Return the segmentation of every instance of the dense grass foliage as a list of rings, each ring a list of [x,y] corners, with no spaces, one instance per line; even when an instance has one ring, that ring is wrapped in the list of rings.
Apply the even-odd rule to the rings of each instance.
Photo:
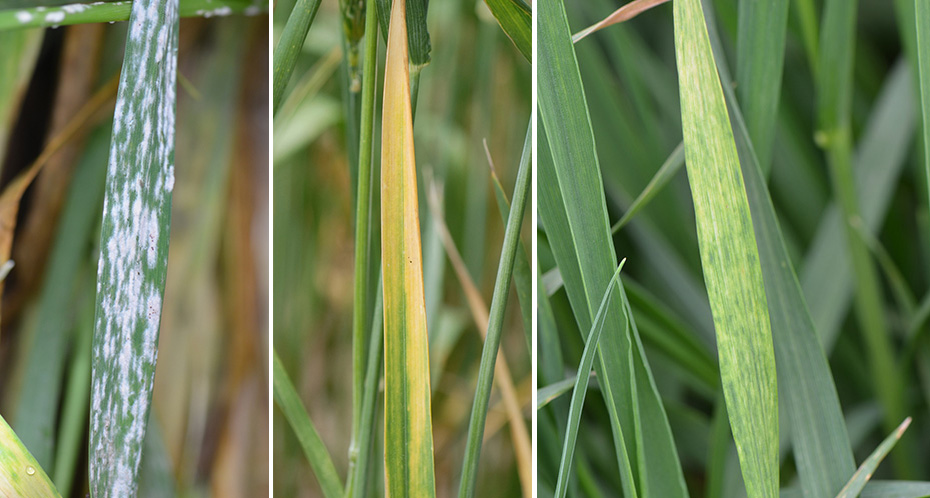
[[[529,38],[529,9],[523,2],[429,2],[410,0],[400,3],[366,1],[361,12],[351,5],[322,2],[296,60],[274,119],[274,348],[308,418],[297,421],[286,412],[294,405],[276,404],[274,416],[275,495],[317,494],[322,488],[314,471],[333,461],[346,496],[452,496],[531,496],[529,317],[530,313],[529,236],[520,237],[529,190],[531,143],[528,131],[531,69],[524,55]],[[275,50],[282,49],[292,9],[301,3],[284,1],[274,8]],[[321,439],[306,445],[311,428]]]
[[[34,459],[28,466],[5,459],[0,475],[38,484],[46,474],[62,496],[197,496],[211,492],[226,496],[257,496],[267,487],[267,389],[265,308],[267,289],[261,273],[268,260],[255,243],[267,229],[267,126],[267,71],[246,68],[267,68],[267,16],[256,16],[266,7],[249,1],[221,12],[237,15],[210,20],[184,2],[136,3],[135,30],[125,21],[131,5],[122,1],[125,12],[51,2],[42,9],[52,16],[33,25],[77,24],[55,29],[3,25],[0,35],[4,77],[0,89],[2,172],[0,259],[16,262],[3,281],[0,412],[16,434],[4,436],[3,455],[16,456],[16,436]],[[16,20],[30,17],[6,3],[0,16]],[[60,21],[71,13],[87,15]]]
[[[808,0],[771,2],[678,0],[649,10],[572,42],[570,37],[608,17],[620,6],[606,1],[566,2],[539,9],[539,205],[538,394],[547,398],[538,410],[538,484],[541,496],[672,496],[660,487],[683,475],[686,496],[804,496],[925,496],[930,488],[930,475],[930,218],[919,106],[916,30],[930,22],[916,20],[914,2]],[[620,303],[604,325],[579,427],[574,434],[577,375],[589,375],[582,360],[592,346],[585,341],[612,269],[625,258]],[[640,397],[652,387],[659,405],[650,412]],[[651,456],[665,437],[673,444],[662,460]],[[666,480],[657,485],[649,478],[661,465]],[[663,420],[668,432],[647,427],[646,420]],[[571,463],[570,481],[562,483],[565,462]]]

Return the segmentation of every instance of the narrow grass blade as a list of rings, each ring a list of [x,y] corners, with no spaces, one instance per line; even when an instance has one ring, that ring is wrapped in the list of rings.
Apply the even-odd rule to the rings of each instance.
[[[604,19],[573,35],[571,40],[576,43],[591,34],[612,25],[620,23],[629,20],[647,10],[668,1],[669,0],[632,0],[616,10]]]
[[[561,380],[541,388],[537,389],[536,394],[537,398],[536,409],[539,410],[572,389],[576,382],[576,378],[574,375],[573,377]]]
[[[522,157],[514,189],[512,215],[508,217],[495,285],[492,297],[489,321],[479,369],[479,373],[471,415],[459,494],[460,498],[473,498],[476,492],[478,463],[482,445],[492,382],[500,344],[504,318],[517,250],[530,181],[530,152],[532,127],[528,126]]]
[[[910,424],[912,419],[908,417],[892,432],[860,466],[837,496],[837,498],[854,498],[859,496],[868,481],[872,476],[879,465],[892,449],[901,437]]]
[[[615,223],[611,228],[611,233],[615,234],[622,228],[665,187],[684,165],[685,161],[684,146],[680,143],[672,152],[653,177],[648,184],[627,209],[622,218]]]
[[[597,307],[594,296],[601,295],[616,267],[616,254],[610,234],[604,189],[585,95],[563,3],[557,1],[540,3],[538,18],[538,98],[541,121],[538,125],[537,141],[539,153],[538,209],[580,331],[590,330]],[[610,418],[614,450],[620,464],[634,467],[634,483],[621,479],[626,494],[633,497],[638,487],[655,496],[674,497],[688,496],[673,438],[634,324],[622,321],[623,306],[609,306],[595,368]],[[621,289],[621,303],[626,303],[625,292]]]
[[[923,122],[924,162],[925,175],[930,189],[930,5],[924,0],[914,0],[915,8],[919,76],[921,111]]]
[[[4,419],[0,416],[0,495],[7,497],[39,497],[60,498],[61,496],[55,488],[42,468],[38,464]]]
[[[384,284],[385,402],[385,458],[386,492],[393,497],[426,497],[435,495],[428,350],[423,283],[423,265],[421,249],[410,84],[408,69],[408,43],[405,0],[395,0],[391,10],[385,69],[381,161],[382,263]]]
[[[25,8],[0,10],[0,31],[33,27],[55,27],[79,24],[126,21],[130,19],[133,0],[121,0],[120,1],[64,2],[68,5],[43,6],[36,5]],[[267,0],[183,0],[179,6],[179,17],[204,17],[225,16],[238,14],[255,15],[267,10],[268,6]]]
[[[273,54],[273,93],[272,112],[276,113],[283,98],[296,64],[297,58],[306,38],[312,23],[320,6],[321,0],[297,0],[288,18]]]
[[[530,7],[521,0],[485,0],[486,5],[497,20],[503,31],[510,39],[527,62],[532,62],[532,19]]]
[[[494,365],[495,385],[500,391],[510,424],[515,456],[524,496],[530,497],[532,492],[532,461],[531,440],[525,424],[516,390],[504,352],[499,349]],[[430,187],[429,203],[431,217],[435,224],[447,256],[459,280],[474,322],[486,344],[488,339],[490,316],[481,294],[473,280],[445,222],[441,209],[442,202],[437,184],[433,183]],[[528,162],[524,169],[529,170]]]
[[[273,370],[273,391],[275,402],[282,411],[297,436],[306,457],[314,472],[326,498],[338,498],[342,497],[343,492],[338,475],[328,452],[304,407],[297,392],[294,387],[278,356],[275,351]]]
[[[682,120],[687,166],[696,215],[703,270],[716,328],[721,377],[733,434],[739,451],[741,468],[749,495],[755,497],[776,497],[778,493],[778,419],[775,359],[767,303],[758,252],[738,157],[701,6],[700,0],[684,0],[674,3],[676,52],[682,108]]]
[[[532,310],[533,306],[531,290],[532,284],[530,267],[527,254],[530,254],[522,240],[520,240],[514,264],[513,275],[514,285],[520,305],[528,351],[532,351]],[[485,142],[485,148],[491,168],[491,175],[498,207],[504,226],[506,226],[511,210],[510,201],[498,177]],[[528,132],[525,140],[523,152],[520,161],[531,161],[531,145],[532,133]]]
[[[803,492],[808,496],[827,498],[834,496],[854,470],[850,440],[828,363],[817,339],[816,332],[791,262],[771,199],[734,91],[730,86],[722,85],[724,95],[727,102],[755,229],[773,330],[779,391],[783,412],[787,414],[789,431],[780,434],[782,442],[792,440]],[[722,57],[722,44],[710,28],[712,46],[718,56],[717,67],[723,81],[730,81],[729,71]]]
[[[96,310],[92,368],[92,409],[89,450],[91,493],[96,497],[133,496],[136,490],[140,459],[148,418],[154,378],[160,320],[167,267],[171,198],[174,182],[175,95],[179,20],[177,0],[143,0],[134,3],[117,98],[107,174],[97,278]]]
[[[741,0],[739,6],[736,76],[738,95],[753,145],[763,172],[767,178],[770,166],[784,62],[789,0],[775,0],[767,1]]]
[[[603,319],[606,315],[605,310],[607,304],[619,279],[625,260],[622,260],[605,290],[599,307],[592,324],[592,328],[588,334],[580,365],[575,379],[569,412],[567,429],[563,442],[563,448],[555,494],[555,498],[564,498],[567,492],[574,456],[575,448],[584,401],[599,340],[603,330]],[[626,481],[632,481],[632,470],[628,464],[621,466],[621,471],[627,474]]]

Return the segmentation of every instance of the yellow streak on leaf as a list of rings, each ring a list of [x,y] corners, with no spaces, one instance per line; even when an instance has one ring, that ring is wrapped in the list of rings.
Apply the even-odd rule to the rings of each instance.
[[[385,454],[386,492],[387,496],[422,497],[435,496],[430,406],[429,366],[418,207],[405,10],[405,0],[394,0],[392,8],[387,47],[382,128],[382,249],[384,292],[385,364]]]

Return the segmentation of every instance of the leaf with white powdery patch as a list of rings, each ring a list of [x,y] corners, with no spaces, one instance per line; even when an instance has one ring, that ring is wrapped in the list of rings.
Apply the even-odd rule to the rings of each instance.
[[[174,178],[175,93],[178,37],[178,0],[140,0],[133,5],[116,105],[107,174],[98,268],[95,325],[93,345],[89,455],[91,495],[97,497],[126,497],[136,495],[139,467],[151,400],[167,263],[171,200]]]

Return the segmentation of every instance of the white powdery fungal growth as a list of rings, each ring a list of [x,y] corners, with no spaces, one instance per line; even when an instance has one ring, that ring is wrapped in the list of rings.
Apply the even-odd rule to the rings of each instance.
[[[30,22],[33,18],[32,14],[30,12],[26,11],[19,11],[16,13],[16,17],[19,22],[23,24]]]
[[[54,11],[48,13],[45,17],[45,22],[54,24],[61,23],[65,18],[65,11]]]
[[[98,270],[92,382],[92,413],[90,447],[90,487],[94,498],[134,497],[136,493],[139,468],[154,379],[158,336],[167,262],[171,199],[171,189],[163,186],[173,184],[176,73],[178,32],[178,0],[138,0],[132,4],[130,28],[115,111],[107,176]]]

